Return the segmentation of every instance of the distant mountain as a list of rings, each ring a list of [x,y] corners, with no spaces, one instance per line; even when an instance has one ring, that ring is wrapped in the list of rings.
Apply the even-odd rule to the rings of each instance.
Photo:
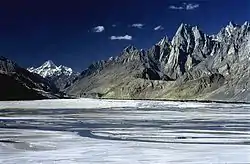
[[[241,25],[237,25],[231,22],[226,27],[222,28],[218,34],[210,36],[206,34],[197,27],[186,24],[181,24],[171,41],[166,36],[148,50],[140,50],[131,45],[125,48],[118,57],[114,57],[109,59],[96,62],[92,64],[78,76],[74,82],[67,89],[67,93],[73,96],[82,97],[96,97],[109,98],[132,99],[143,99],[147,98],[154,99],[195,99],[245,101],[250,101],[250,85],[249,81],[250,77],[250,26],[248,21]]]
[[[28,100],[39,99],[52,98],[56,98],[60,97],[58,90],[53,83],[50,82],[39,75],[32,73],[31,73],[25,69],[20,67],[14,62],[4,57],[0,57],[0,77],[1,89],[0,100]]]
[[[54,61],[49,60],[47,61],[39,67],[37,68],[31,67],[27,69],[28,71],[39,74],[40,75],[45,78],[49,77],[58,76],[63,75],[61,74],[68,76],[72,75],[73,73],[72,69],[65,66],[60,65],[58,68],[56,65],[52,62]]]
[[[60,90],[64,90],[79,74],[80,73],[75,72],[70,68],[65,66],[59,65],[61,66],[57,66],[50,60],[47,61],[39,67],[37,68],[31,67],[27,69],[29,71],[38,74],[43,77],[48,79],[56,85],[56,87],[60,89]]]

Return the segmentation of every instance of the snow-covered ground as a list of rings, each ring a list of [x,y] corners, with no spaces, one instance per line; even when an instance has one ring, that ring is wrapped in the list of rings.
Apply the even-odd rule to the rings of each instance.
[[[86,108],[84,109],[95,108],[109,108],[120,107],[125,108],[129,107],[142,108],[163,108],[172,106],[177,107],[175,106],[187,108],[188,107],[216,107],[219,103],[204,103],[186,102],[166,101],[155,101],[133,100],[113,100],[97,99],[93,99],[84,98],[80,99],[57,99],[47,100],[25,101],[1,101],[0,104],[0,109],[9,108],[33,109],[66,109],[70,108],[79,109]],[[219,104],[221,107],[234,106],[235,105],[230,104]],[[240,104],[242,105],[240,106],[250,106],[248,105]]]
[[[10,164],[15,163],[60,163],[64,164],[75,163],[143,163],[250,163],[250,105],[234,104],[220,104],[169,102],[104,100],[79,99],[75,100],[53,100],[33,101],[11,102],[0,102],[0,163]]]

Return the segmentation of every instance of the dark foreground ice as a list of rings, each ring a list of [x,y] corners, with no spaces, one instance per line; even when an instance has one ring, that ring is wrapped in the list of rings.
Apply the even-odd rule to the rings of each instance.
[[[0,103],[0,163],[8,164],[17,163],[67,163],[134,163],[236,163],[250,163],[250,105],[244,104],[195,103],[173,102],[129,101],[94,100],[86,99],[72,100],[10,102],[4,102]]]

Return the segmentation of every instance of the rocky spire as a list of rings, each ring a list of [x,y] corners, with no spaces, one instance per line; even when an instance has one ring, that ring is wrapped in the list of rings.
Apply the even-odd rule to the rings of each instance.
[[[136,47],[132,45],[128,45],[128,46],[124,48],[123,52],[131,53],[136,50],[138,49]]]
[[[164,46],[164,45],[169,43],[169,40],[167,36],[163,37],[156,45],[163,46]]]

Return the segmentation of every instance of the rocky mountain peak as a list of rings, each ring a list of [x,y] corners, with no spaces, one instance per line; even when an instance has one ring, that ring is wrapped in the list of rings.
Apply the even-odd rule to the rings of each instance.
[[[179,27],[174,36],[171,42],[172,45],[179,45],[185,43],[183,42],[187,42],[185,41],[191,38],[189,37],[192,36],[192,27],[190,25],[186,24],[184,24],[182,23]]]
[[[49,60],[45,62],[41,67],[45,68],[49,68],[53,69],[57,67],[52,60]]]
[[[74,71],[70,68],[65,66],[59,65],[61,66],[56,66],[53,61],[49,60],[47,61],[39,67],[37,68],[31,67],[27,69],[28,71],[39,74],[40,75],[45,78],[48,77],[60,76],[62,75],[71,76],[73,72]]]
[[[128,45],[128,46],[124,48],[123,52],[130,53],[134,52],[134,51],[138,49],[136,47],[132,45]]]
[[[232,22],[229,22],[229,25],[226,26],[225,29],[228,35],[232,35],[232,33],[240,27],[241,26],[239,26],[236,24]]]
[[[200,36],[203,35],[203,33],[199,28],[198,26],[193,26],[192,28],[192,32],[196,38],[198,37],[202,37]]]
[[[176,33],[180,33],[180,32],[189,28],[191,28],[191,25],[183,23],[181,23],[179,27],[180,28],[178,28]]]
[[[228,42],[226,43],[236,42],[240,41],[250,30],[249,22],[246,21],[242,26],[238,25],[232,22],[229,22],[229,24],[220,30],[220,32],[216,35],[214,35],[213,40],[220,42]]]
[[[28,68],[27,70],[34,73],[38,74],[43,77],[47,79],[55,85],[59,90],[63,91],[79,74],[79,73],[73,71],[72,68],[67,67],[62,65],[59,66],[55,65],[53,61],[49,60],[47,61],[39,67],[36,68],[32,67]]]
[[[169,44],[169,40],[167,36],[166,36],[160,40],[156,45],[158,45],[162,47],[166,45],[167,44]]]
[[[237,27],[237,23],[236,25],[233,21],[230,21],[228,25],[228,27],[233,28]]]
[[[134,46],[130,45],[123,50],[119,59],[106,63],[104,68],[102,63],[96,65],[92,65],[77,81],[68,88],[68,92],[74,95],[81,96],[81,93],[90,92],[98,93],[106,98],[160,98],[181,99],[202,98],[213,97],[229,99],[239,99],[246,98],[250,101],[249,82],[249,76],[250,34],[249,22],[245,22],[242,26],[237,25],[231,21],[216,35],[209,36],[204,33],[198,27],[182,23],[179,27],[170,43],[167,37],[165,37],[155,44],[149,50],[145,51],[136,49]]]
[[[244,26],[246,27],[247,25],[247,27],[250,26],[250,23],[247,21],[245,21],[243,25]]]
[[[248,32],[250,31],[250,23],[246,21],[241,27],[241,29],[243,33]]]
[[[175,79],[181,76],[186,72],[205,59],[209,54],[211,50],[211,43],[212,45],[210,38],[201,31],[197,26],[193,26],[186,24],[182,23],[178,29],[171,42],[171,50],[169,51],[169,55],[165,68],[165,74],[166,74],[173,79]]]
[[[17,68],[19,68],[16,63],[2,56],[0,56],[0,69],[2,73],[8,73],[15,72]]]

